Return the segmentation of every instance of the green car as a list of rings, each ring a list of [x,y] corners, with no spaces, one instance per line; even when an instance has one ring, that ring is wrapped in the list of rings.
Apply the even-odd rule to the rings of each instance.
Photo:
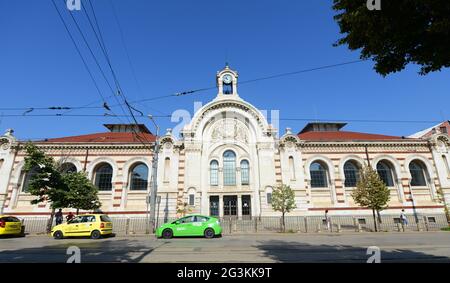
[[[156,231],[156,235],[158,238],[163,237],[161,238],[169,239],[173,237],[192,236],[203,236],[207,238],[212,238],[221,235],[222,229],[218,220],[218,219],[213,217],[200,215],[189,215],[170,223],[166,223],[160,226]]]

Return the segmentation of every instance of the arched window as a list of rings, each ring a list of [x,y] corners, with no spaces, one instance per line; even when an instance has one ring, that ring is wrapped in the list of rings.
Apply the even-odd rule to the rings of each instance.
[[[97,188],[101,191],[107,191],[112,189],[112,182],[113,168],[107,163],[103,163],[99,165],[98,165],[95,171],[95,179],[94,183]]]
[[[446,169],[446,173],[449,178],[450,176],[450,166],[448,162],[447,157],[444,155],[442,155],[442,158]]]
[[[170,158],[166,157],[168,158],[165,158],[164,165],[164,182],[169,182],[170,178]]]
[[[38,167],[33,167],[32,169],[27,172],[23,171],[23,175],[22,188],[22,192],[28,192],[28,188],[31,180],[33,176],[37,174],[37,171]]]
[[[77,172],[77,168],[76,167],[73,163],[67,162],[65,163],[63,163],[60,167],[61,174],[62,173],[75,173]]]
[[[224,185],[228,186],[235,185],[236,185],[236,156],[234,152],[229,150],[223,154],[223,171]]]
[[[344,168],[345,184],[344,182],[345,187],[356,187],[357,183],[359,179],[359,168],[354,161],[348,161],[344,164]]]
[[[241,184],[244,185],[249,185],[249,162],[246,160],[242,160],[240,164],[241,170]]]
[[[312,188],[323,188],[328,187],[328,174],[327,167],[323,164],[319,162],[313,162],[310,167],[311,185]]]
[[[409,168],[411,176],[411,186],[427,186],[426,177],[426,170],[424,165],[421,161],[415,160],[409,164]]]
[[[219,165],[217,160],[212,160],[210,163],[210,185],[215,186],[217,186],[218,185],[219,177],[218,178]]]
[[[289,162],[290,178],[291,180],[295,180],[296,179],[295,172],[295,168],[294,159],[291,155],[289,158]]]
[[[130,174],[130,190],[147,190],[148,184],[148,166],[143,163],[139,163],[132,167]]]
[[[392,164],[386,161],[380,161],[377,165],[377,171],[380,177],[388,187],[393,187],[394,185],[394,174]]]

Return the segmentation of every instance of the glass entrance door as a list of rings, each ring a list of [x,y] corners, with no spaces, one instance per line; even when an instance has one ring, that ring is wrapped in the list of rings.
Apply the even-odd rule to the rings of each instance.
[[[249,195],[242,195],[242,218],[245,219],[251,219],[251,196]]]
[[[219,196],[210,196],[210,216],[219,216]]]
[[[224,210],[224,216],[227,217],[236,217],[237,215],[237,196],[223,196],[223,198],[224,206],[223,204]]]

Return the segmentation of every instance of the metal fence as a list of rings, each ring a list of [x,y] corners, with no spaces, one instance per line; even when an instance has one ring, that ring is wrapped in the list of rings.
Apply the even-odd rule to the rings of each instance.
[[[351,216],[343,215],[330,216],[329,221],[321,216],[285,216],[285,228],[287,232],[299,233],[313,233],[330,232],[334,233],[347,232],[371,232],[375,231],[374,221],[372,215],[356,215]],[[428,215],[419,214],[417,215],[408,215],[408,224],[402,223],[398,215],[382,215],[377,221],[378,231],[394,231],[398,232],[413,231],[436,231],[449,226],[449,224],[444,214]],[[244,233],[260,233],[281,232],[281,217],[254,217],[249,219],[226,218],[220,218],[219,220],[223,229],[223,234]],[[144,234],[149,233],[148,219],[145,217],[111,217],[113,224],[113,230],[115,234],[120,235]],[[22,219],[26,234],[45,234],[47,224],[50,218],[44,217],[27,217]],[[174,218],[161,218],[157,220],[157,225],[174,221]]]

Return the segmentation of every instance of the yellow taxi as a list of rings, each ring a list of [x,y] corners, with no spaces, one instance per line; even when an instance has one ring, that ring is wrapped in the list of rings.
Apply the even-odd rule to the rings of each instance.
[[[53,227],[51,231],[51,235],[56,239],[61,239],[65,237],[90,237],[93,239],[98,239],[106,235],[111,235],[113,227],[112,222],[108,215],[104,214],[85,214],[77,216],[71,220],[66,223],[58,225]]]
[[[0,215],[0,236],[5,235],[21,235],[23,234],[22,229],[22,225],[21,221],[17,218],[13,216]]]

